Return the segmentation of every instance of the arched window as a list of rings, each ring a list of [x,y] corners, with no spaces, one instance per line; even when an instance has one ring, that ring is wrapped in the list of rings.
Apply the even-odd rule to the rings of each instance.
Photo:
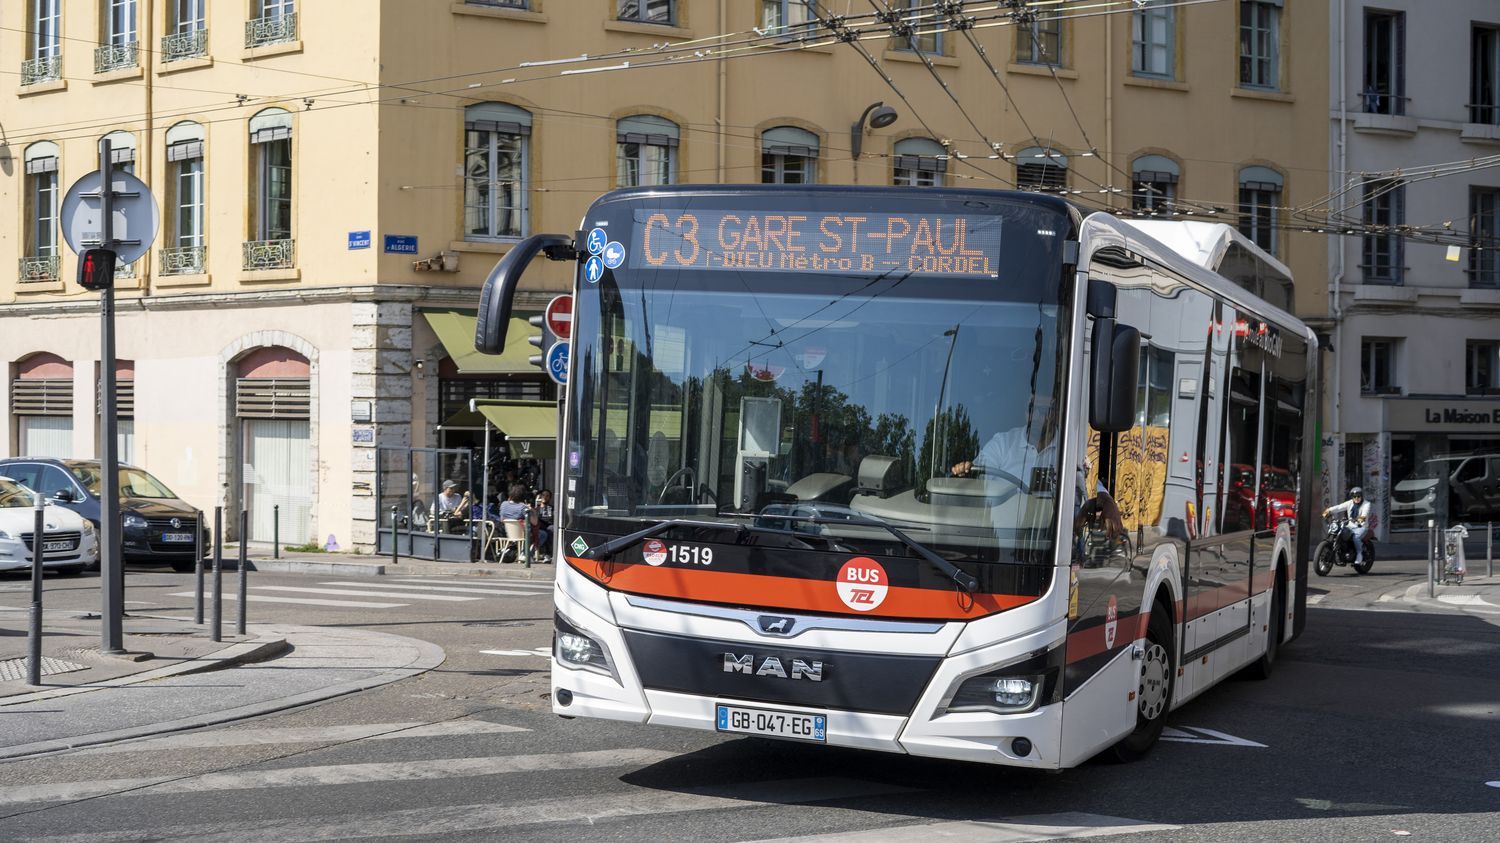
[[[1280,173],[1265,166],[1248,166],[1239,171],[1239,231],[1269,253],[1276,254],[1279,246],[1279,238],[1277,230],[1277,208],[1281,203],[1284,182]]]
[[[627,187],[671,184],[675,181],[676,155],[680,140],[680,130],[677,124],[664,118],[650,115],[639,115],[621,119],[617,125],[617,179],[620,187]]]
[[[947,149],[940,143],[929,138],[909,138],[896,142],[893,174],[893,184],[900,186],[929,187],[943,185],[948,154]]]
[[[73,364],[58,355],[46,352],[39,352],[27,356],[14,364],[12,384],[11,409],[16,424],[15,435],[19,453],[26,456],[68,458],[73,456]],[[13,477],[23,483],[29,479],[34,483],[37,479]]]
[[[103,138],[111,142],[111,162],[114,169],[134,174],[136,157],[136,139],[134,134],[123,130],[118,130],[109,133]]]
[[[57,281],[59,269],[58,226],[59,215],[58,174],[59,150],[57,143],[42,141],[27,146],[24,153],[25,188],[24,205],[24,243],[21,261],[21,283]]]
[[[1175,161],[1164,156],[1151,154],[1137,157],[1132,163],[1132,209],[1141,212],[1152,212],[1169,208],[1177,197],[1177,186],[1180,179],[1180,167]]]
[[[464,196],[465,236],[470,239],[518,238],[524,236],[528,229],[529,189],[529,140],[532,130],[532,114],[524,109],[501,103],[481,103],[465,109]]]
[[[292,115],[281,108],[267,108],[252,117],[249,124],[254,205],[252,209],[253,231],[252,243],[246,245],[244,266],[246,270],[288,268],[295,266],[292,236],[294,203],[293,180]]]
[[[1060,191],[1066,188],[1068,163],[1067,156],[1053,149],[1033,146],[1023,149],[1015,155],[1017,189],[1041,191]]]
[[[204,127],[192,121],[182,121],[169,128],[165,135],[168,172],[167,199],[167,241],[161,255],[161,271],[163,275],[201,274],[205,272],[206,244],[206,214],[204,172]]]
[[[252,349],[234,363],[234,413],[239,441],[242,468],[238,488],[245,490],[243,502],[249,511],[249,540],[270,541],[276,530],[274,518],[279,506],[280,536],[302,542],[313,538],[311,514],[315,474],[310,438],[311,398],[311,372],[308,358],[288,348],[274,346]]]
[[[807,184],[816,183],[816,164],[820,145],[818,136],[804,129],[788,126],[779,126],[762,132],[762,183],[773,184]]]

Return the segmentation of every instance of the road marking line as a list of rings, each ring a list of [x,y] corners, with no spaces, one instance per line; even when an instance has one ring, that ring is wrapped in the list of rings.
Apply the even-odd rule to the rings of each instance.
[[[336,586],[349,586],[367,588],[395,587],[404,590],[450,592],[465,594],[511,596],[535,596],[539,592],[529,591],[507,590],[480,588],[471,588],[451,586],[436,586],[404,585],[394,586],[384,583],[368,583],[348,581],[332,581],[320,583],[321,585]]]
[[[953,821],[914,825],[893,826],[879,829],[838,832],[764,840],[757,843],[812,843],[816,841],[856,841],[860,843],[905,843],[912,840],[959,840],[975,843],[1018,843],[1064,839],[1076,839],[1119,834],[1148,833],[1179,830],[1181,826],[1157,824],[1129,819],[1082,813],[1069,812],[1054,814],[1017,817],[1002,821]]]
[[[1475,606],[1496,607],[1481,596],[1476,594],[1463,595],[1459,594],[1440,594],[1436,599],[1440,602],[1452,605],[1465,606]]]
[[[211,773],[184,779],[156,778],[119,779],[16,786],[0,789],[0,805],[65,801],[109,795],[132,789],[131,800],[151,795],[371,783],[433,780],[555,770],[571,770],[648,765],[679,756],[675,752],[641,749],[621,749],[546,754],[437,759],[417,761],[313,766],[224,773]]]
[[[392,608],[410,605],[403,603],[368,602],[344,600],[331,600],[272,596],[249,594],[246,598],[247,602],[258,602],[357,608]],[[195,597],[195,592],[181,592],[168,595],[174,597]],[[227,601],[237,599],[237,593],[224,592],[223,599]],[[212,600],[212,593],[204,593],[205,600]]]
[[[539,657],[550,658],[552,654],[550,648],[544,647],[540,647],[533,650],[514,649],[510,650],[481,650],[479,653],[504,656],[535,656]]]
[[[457,602],[476,601],[484,598],[473,596],[441,595],[391,591],[373,591],[365,590],[283,586],[252,586],[253,589],[264,591],[279,591],[299,593],[380,597],[419,600]]]
[[[597,799],[563,798],[509,806],[486,803],[326,816],[229,822],[76,833],[41,839],[50,843],[121,843],[143,839],[184,838],[200,843],[237,843],[250,838],[262,843],[379,838],[384,836],[433,837],[467,831],[489,831],[523,825],[551,823],[593,824],[604,820],[687,812],[724,811],[893,795],[913,792],[912,788],[847,778],[811,778],[749,783],[674,792],[635,787]],[[679,757],[674,753],[654,753],[664,758]]]
[[[1310,605],[1315,605],[1322,602],[1326,597],[1328,595],[1322,594],[1312,595],[1307,598],[1307,603]]]
[[[1161,740],[1188,743],[1215,745],[1253,747],[1258,748],[1267,748],[1266,745],[1203,727],[1184,727],[1179,728],[1165,727],[1160,737]]]
[[[513,588],[528,589],[550,592],[553,588],[553,582],[549,580],[545,581],[528,580],[502,581],[498,578],[486,580],[469,585],[467,582],[453,579],[425,578],[404,578],[400,579],[392,578],[388,582],[397,583],[404,583],[425,584],[437,582],[445,582],[459,584],[473,588],[482,588],[495,587],[508,589]]]
[[[310,743],[329,743],[362,740],[386,740],[450,736],[528,732],[527,728],[475,720],[458,720],[427,724],[419,722],[342,725],[319,727],[286,727],[251,729],[223,729],[171,735],[80,750],[74,755],[109,754],[144,751],[215,748],[275,744]]]

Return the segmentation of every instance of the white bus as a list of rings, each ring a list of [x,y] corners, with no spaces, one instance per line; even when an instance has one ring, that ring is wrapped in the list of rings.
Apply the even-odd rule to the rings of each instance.
[[[487,280],[475,343],[481,352],[500,349],[519,278],[535,254],[577,262],[574,321],[559,463],[552,702],[556,714],[773,737],[926,756],[1043,768],[1074,766],[1103,751],[1136,758],[1156,742],[1168,712],[1238,670],[1264,674],[1304,623],[1307,546],[1297,527],[1309,513],[1317,340],[1302,323],[1245,289],[1250,285],[1289,297],[1286,268],[1222,225],[1155,233],[1033,193],[833,187],[688,186],[616,191],[594,202],[576,236],[538,235],[518,244]]]

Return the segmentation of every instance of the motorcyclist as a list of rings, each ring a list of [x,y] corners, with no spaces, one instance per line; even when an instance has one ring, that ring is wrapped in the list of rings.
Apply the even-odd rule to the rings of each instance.
[[[1324,517],[1336,513],[1348,516],[1350,533],[1355,549],[1355,565],[1362,565],[1365,546],[1365,537],[1368,530],[1368,522],[1370,503],[1364,499],[1362,488],[1356,486],[1350,490],[1350,499],[1346,501],[1323,510]]]

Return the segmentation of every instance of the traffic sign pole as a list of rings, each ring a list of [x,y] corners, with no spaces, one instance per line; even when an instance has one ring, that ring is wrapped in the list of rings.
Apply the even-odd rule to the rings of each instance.
[[[102,601],[101,650],[107,654],[123,654],[123,636],[124,574],[121,553],[121,517],[119,503],[118,476],[114,292],[112,284],[101,291],[100,307],[101,329],[101,454],[101,559]],[[106,249],[114,249],[111,141],[104,139],[100,141],[100,246]]]

